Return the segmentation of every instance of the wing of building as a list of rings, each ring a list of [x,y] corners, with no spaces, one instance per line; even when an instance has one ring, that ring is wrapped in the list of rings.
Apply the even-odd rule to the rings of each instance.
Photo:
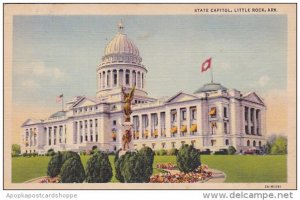
[[[144,146],[149,146],[155,150],[162,149],[178,148],[183,144],[193,144],[197,149],[214,151],[234,146],[239,152],[249,149],[258,149],[265,143],[266,125],[266,106],[262,98],[254,92],[243,94],[235,89],[229,89],[218,83],[209,83],[204,85],[191,94],[180,92],[167,99],[157,99],[149,97],[145,88],[147,69],[142,63],[142,59],[136,46],[123,31],[123,25],[120,23],[118,34],[107,44],[101,64],[97,68],[97,86],[96,97],[77,96],[65,104],[65,110],[56,112],[44,120],[35,120],[29,119],[23,123],[21,131],[22,143],[22,152],[37,152],[42,154],[51,148],[62,151],[67,150],[77,151],[91,150],[94,145],[103,150],[115,151],[121,147],[121,130],[123,121],[122,98],[122,85],[128,91],[135,85],[136,89],[132,107],[133,136],[135,148],[139,149]]]

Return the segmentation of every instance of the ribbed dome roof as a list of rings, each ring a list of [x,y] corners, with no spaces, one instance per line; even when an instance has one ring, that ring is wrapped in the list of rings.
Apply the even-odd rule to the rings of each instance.
[[[65,116],[66,111],[59,111],[55,113],[50,116],[49,118],[56,118]]]
[[[119,32],[108,44],[105,49],[105,55],[116,54],[120,54],[124,53],[131,54],[135,56],[139,56],[139,51],[138,49],[132,41],[128,38],[126,34]]]
[[[194,94],[203,92],[207,92],[221,90],[227,90],[227,88],[223,86],[219,83],[209,83],[205,84],[200,88],[194,92]]]

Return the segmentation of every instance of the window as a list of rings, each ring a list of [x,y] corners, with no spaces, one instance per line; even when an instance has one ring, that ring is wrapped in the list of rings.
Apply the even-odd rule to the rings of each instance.
[[[225,145],[229,146],[227,145],[229,145],[229,140],[227,138],[225,141]]]
[[[227,126],[227,122],[224,122],[224,133],[227,134],[228,133],[227,128],[228,130]]]
[[[155,147],[155,143],[152,143],[152,149],[156,148]]]
[[[165,143],[162,143],[162,147],[164,150],[165,146]]]
[[[175,148],[175,144],[177,143],[173,142],[172,143],[172,148]]]
[[[192,109],[191,112],[191,118],[192,120],[196,120],[196,109]]]
[[[216,140],[211,140],[211,146],[215,146],[216,144]]]
[[[129,73],[131,72],[127,71],[126,70],[125,83],[125,84],[129,85],[130,81],[129,82],[130,78],[130,74]]]
[[[181,119],[182,121],[186,120],[186,111],[187,110],[183,109],[181,111]]]
[[[117,85],[117,72],[115,71],[113,71],[113,84],[116,85]]]
[[[98,127],[98,121],[99,120],[95,119],[95,127]]]
[[[224,117],[227,118],[228,117],[227,114],[227,107],[224,107]]]
[[[98,142],[98,135],[96,135],[96,142]]]
[[[250,146],[250,141],[248,140],[247,142],[247,146]]]
[[[245,114],[244,118],[245,116],[245,121],[248,121],[248,107],[245,107],[245,111],[244,116]]]
[[[181,141],[181,142],[182,147],[185,143],[185,141]]]
[[[113,125],[116,126],[116,120],[113,120]]]
[[[177,121],[176,118],[177,120],[177,115],[176,110],[172,110],[174,111],[171,111],[171,118],[172,122],[176,122]]]
[[[256,147],[256,141],[253,141],[253,146]]]
[[[261,147],[261,141],[259,141],[259,147]]]

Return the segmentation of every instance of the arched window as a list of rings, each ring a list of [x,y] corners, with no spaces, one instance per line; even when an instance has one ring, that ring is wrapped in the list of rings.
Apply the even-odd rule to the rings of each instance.
[[[259,147],[261,147],[261,141],[259,141]]]
[[[248,140],[247,142],[247,146],[250,146],[250,141]]]
[[[141,86],[141,88],[144,88],[144,74],[142,73]]]
[[[106,87],[105,82],[106,84],[105,80],[106,76],[105,77],[105,72],[103,72],[103,77],[102,75],[103,79],[103,82],[102,87],[105,88]]]
[[[253,146],[256,147],[256,141],[253,141]]]
[[[101,88],[101,80],[102,82],[101,77],[101,72],[99,75],[99,88]]]

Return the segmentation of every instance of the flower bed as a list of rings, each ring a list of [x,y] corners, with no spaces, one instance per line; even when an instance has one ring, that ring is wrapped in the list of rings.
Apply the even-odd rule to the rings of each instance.
[[[38,182],[41,183],[60,183],[61,182],[59,177],[53,177],[55,178],[48,177],[46,178],[44,178]]]
[[[171,163],[159,163],[155,166],[160,169],[172,170],[177,169],[177,166]]]
[[[179,172],[177,173],[171,173],[169,172],[157,174],[150,177],[150,183],[192,183],[204,181],[208,179],[212,176],[212,172],[206,170],[209,168],[205,165],[200,165],[194,172],[186,173]]]

